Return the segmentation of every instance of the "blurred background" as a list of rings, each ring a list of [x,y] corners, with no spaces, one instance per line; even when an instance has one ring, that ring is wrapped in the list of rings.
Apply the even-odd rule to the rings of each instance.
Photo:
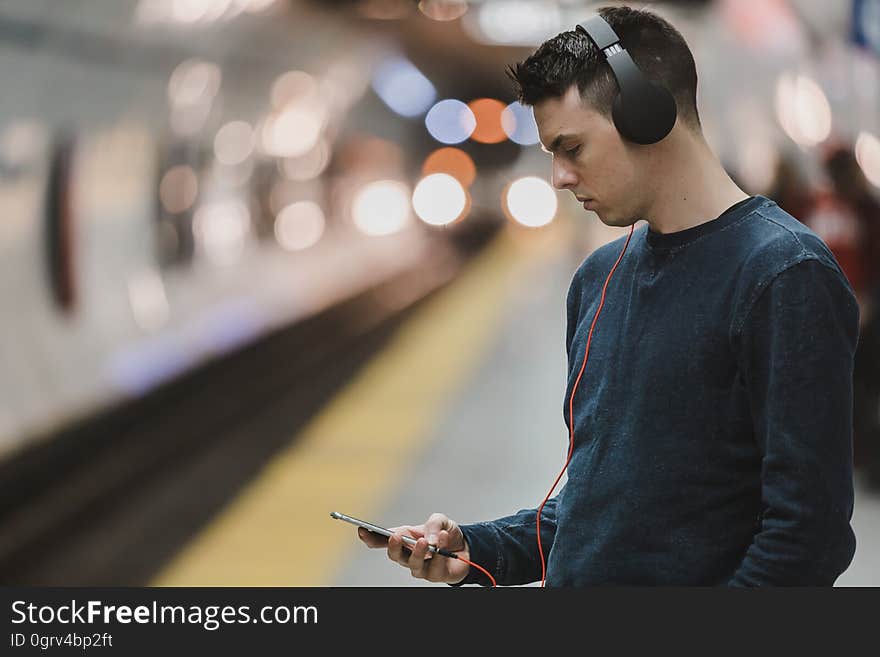
[[[498,517],[539,504],[564,461],[565,296],[572,272],[594,248],[621,235],[549,185],[550,161],[540,150],[531,111],[517,104],[503,68],[606,3],[558,0],[0,0],[0,354],[0,582],[9,585],[156,585],[377,586],[420,585],[383,556],[360,545],[353,528],[328,517],[335,510],[388,526],[422,523],[434,510],[466,523]],[[694,51],[700,78],[700,109],[707,138],[744,190],[769,196],[817,232],[834,251],[860,298],[862,330],[855,375],[856,557],[838,585],[880,585],[880,323],[874,309],[880,299],[880,0],[696,0],[645,4],[676,24]]]

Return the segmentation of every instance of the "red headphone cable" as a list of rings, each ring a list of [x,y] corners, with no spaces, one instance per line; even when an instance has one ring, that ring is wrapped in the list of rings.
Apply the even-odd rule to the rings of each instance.
[[[437,552],[446,557],[456,559],[462,561],[470,566],[479,570],[487,576],[491,582],[492,587],[498,587],[495,579],[489,571],[481,566],[471,561],[470,561],[459,555],[442,549],[438,549]]]
[[[541,586],[545,587],[546,573],[546,564],[542,546],[540,530],[541,514],[544,506],[552,495],[559,481],[569,465],[573,451],[573,399],[585,368],[588,357],[592,334],[603,306],[607,287],[612,276],[626,251],[634,230],[634,225],[632,225],[629,234],[622,250],[606,279],[603,288],[599,306],[592,322],[588,336],[584,358],[577,378],[573,387],[569,402],[569,449],[566,461],[549,492],[538,509],[536,521],[537,529],[537,540],[542,569]],[[438,553],[445,557],[457,559],[479,570],[487,576],[491,582],[492,587],[497,587],[496,580],[487,569],[452,552],[442,549],[437,549]]]
[[[540,528],[542,511],[546,503],[552,495],[562,476],[565,472],[572,457],[574,440],[573,399],[585,368],[588,357],[592,335],[600,313],[604,304],[606,290],[612,275],[626,251],[634,230],[633,224],[622,250],[617,260],[608,275],[603,287],[600,302],[590,328],[583,361],[569,400],[569,449],[565,463],[549,492],[539,507],[536,518],[538,551],[540,555],[542,573],[540,586],[545,587],[546,573],[546,567],[541,538]]]

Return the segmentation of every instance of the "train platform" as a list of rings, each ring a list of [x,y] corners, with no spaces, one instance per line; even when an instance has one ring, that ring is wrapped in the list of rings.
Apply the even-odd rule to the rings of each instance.
[[[160,568],[149,584],[161,586],[438,586],[413,579],[407,571],[388,561],[383,550],[369,550],[357,540],[355,528],[329,518],[333,510],[388,526],[422,523],[431,512],[442,512],[462,523],[496,518],[541,503],[565,459],[567,436],[562,414],[565,379],[565,297],[571,275],[589,250],[620,232],[600,226],[589,231],[563,223],[536,236],[506,230],[451,284],[408,318],[376,356],[341,387],[338,392],[241,491]],[[837,586],[880,586],[880,496],[858,481],[854,521],[858,545],[853,565],[839,578]]]

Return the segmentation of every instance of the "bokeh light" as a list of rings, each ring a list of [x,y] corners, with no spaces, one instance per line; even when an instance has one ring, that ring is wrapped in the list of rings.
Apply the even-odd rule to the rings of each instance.
[[[561,9],[556,2],[539,3],[520,0],[492,0],[494,1],[481,3],[478,11],[465,15],[473,20],[465,20],[465,28],[472,37],[480,41],[495,44],[526,46],[536,45],[564,29]]]
[[[468,105],[476,121],[476,125],[471,135],[471,139],[480,143],[493,144],[507,140],[507,134],[502,126],[502,115],[506,106],[499,100],[488,98],[482,98],[471,101]]]
[[[459,148],[451,147],[443,147],[432,152],[424,162],[422,168],[422,174],[426,176],[437,173],[447,174],[455,178],[463,187],[468,188],[473,184],[476,176],[476,167],[471,157]]]
[[[331,150],[329,145],[325,139],[320,139],[314,147],[306,153],[297,157],[282,159],[279,163],[280,171],[288,180],[301,181],[314,179],[324,172],[330,161]]]
[[[436,173],[427,176],[417,184],[413,193],[412,202],[416,215],[426,223],[437,226],[449,224],[461,217],[467,206],[467,195],[460,182],[450,175],[443,173]]]
[[[214,264],[226,266],[231,265],[238,261],[244,250],[245,242],[250,230],[250,213],[242,201],[217,201],[199,208],[193,219],[193,232],[198,249]]]
[[[172,214],[182,213],[191,208],[198,195],[198,178],[193,168],[187,165],[177,165],[169,169],[162,177],[159,188],[159,194],[160,200],[165,210]]]
[[[233,4],[233,0],[212,0],[210,4],[209,8],[201,20],[205,22],[212,22],[231,17],[239,12]]]
[[[223,126],[217,133],[214,142],[214,150],[216,159],[224,165],[235,165],[245,161],[252,154],[254,143],[253,129],[250,124],[244,121],[231,121]]]
[[[281,110],[288,104],[296,100],[311,97],[317,93],[318,83],[312,75],[300,70],[286,72],[277,78],[273,84],[270,93],[272,105],[276,110]]]
[[[319,102],[296,102],[289,104],[280,114],[267,117],[262,129],[262,145],[267,154],[278,157],[298,157],[305,154],[316,146],[320,138],[327,119],[326,110]]]
[[[239,5],[243,6],[246,12],[254,14],[258,14],[267,11],[279,2],[279,0],[235,0]]]
[[[407,59],[400,57],[391,57],[384,61],[377,69],[373,77],[372,85],[374,90],[381,100],[394,112],[405,117],[414,117],[423,114],[434,102],[436,98],[436,91],[432,83]]]
[[[453,144],[460,143],[468,139],[476,128],[476,119],[470,108],[464,103],[455,99],[445,99],[435,104],[429,111],[425,119],[425,123],[429,132],[436,140],[446,144]]]
[[[215,22],[232,20],[245,12],[252,13],[261,13],[278,4],[280,0],[139,0],[135,12],[135,21],[139,23],[173,23],[189,27],[207,25]]]
[[[168,86],[168,95],[169,101],[173,108],[180,108],[189,107],[201,104],[213,98],[219,90],[222,79],[222,75],[218,66],[210,62],[196,59],[191,59],[183,62],[175,68],[170,78]]]
[[[527,227],[539,227],[549,224],[555,216],[558,204],[556,194],[548,182],[540,178],[530,176],[518,179],[509,186],[504,197],[505,210],[510,218]]]
[[[468,9],[468,2],[465,0],[420,0],[418,5],[419,9],[424,15],[433,20],[442,21],[449,21],[457,19],[466,13]]]
[[[313,76],[303,71],[296,70],[285,73],[278,77],[272,85],[271,94],[272,111],[259,128],[260,144],[263,151],[270,156],[294,158],[304,155],[316,147],[328,122],[330,110],[320,91],[320,86]]]
[[[293,251],[306,249],[318,242],[324,232],[325,224],[324,213],[319,205],[311,201],[300,201],[287,206],[280,211],[275,219],[274,230],[276,239],[283,248]]]
[[[170,310],[165,288],[163,281],[158,271],[152,268],[147,268],[131,276],[128,281],[128,288],[129,300],[135,321],[144,332],[153,332],[162,328],[168,321]]]
[[[783,74],[778,81],[775,101],[777,117],[784,130],[793,141],[802,146],[814,146],[826,140],[831,133],[832,119],[831,108],[824,92],[814,80],[804,75],[793,76],[788,74]]]
[[[858,163],[868,181],[876,187],[880,187],[880,140],[874,135],[865,131],[861,131],[858,136],[855,145],[855,155]]]
[[[171,5],[171,16],[174,21],[181,23],[194,23],[200,20],[207,19],[207,15],[211,8],[212,0],[174,0]]]
[[[403,229],[409,221],[411,216],[410,195],[408,187],[399,181],[389,180],[382,180],[366,184],[356,195],[352,205],[352,219],[359,230],[368,235],[375,236],[390,235]]]
[[[523,106],[520,102],[513,102],[506,107],[501,115],[501,122],[502,128],[511,141],[524,146],[533,145],[539,143],[539,135],[532,108]]]
[[[173,131],[182,136],[192,136],[203,128],[209,115],[222,81],[222,74],[220,68],[211,62],[195,59],[191,59],[183,62],[175,68],[169,80],[167,92],[171,112],[170,123]]]

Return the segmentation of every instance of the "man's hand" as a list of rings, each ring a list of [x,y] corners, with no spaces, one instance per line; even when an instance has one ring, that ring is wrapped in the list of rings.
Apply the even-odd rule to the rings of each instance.
[[[410,570],[413,577],[433,582],[440,582],[452,584],[460,582],[468,574],[469,566],[462,561],[448,558],[428,552],[429,544],[457,553],[465,559],[469,559],[469,552],[462,533],[457,524],[443,514],[435,513],[430,516],[426,523],[416,526],[403,526],[390,528],[396,535],[389,538],[372,533],[363,528],[358,527],[358,537],[371,548],[380,548],[387,547],[387,553],[390,560]],[[400,538],[401,534],[418,540],[411,550]]]

